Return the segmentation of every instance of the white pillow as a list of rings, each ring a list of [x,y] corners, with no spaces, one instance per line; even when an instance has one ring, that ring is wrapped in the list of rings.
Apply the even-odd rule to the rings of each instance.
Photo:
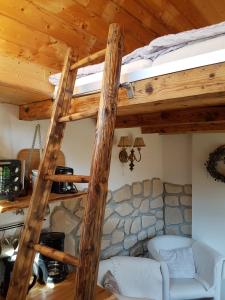
[[[167,263],[169,271],[170,277],[171,278],[195,278],[196,272],[193,255],[192,248],[190,247],[187,247],[183,248],[179,248],[172,250],[160,250],[159,253],[161,257],[162,260]]]

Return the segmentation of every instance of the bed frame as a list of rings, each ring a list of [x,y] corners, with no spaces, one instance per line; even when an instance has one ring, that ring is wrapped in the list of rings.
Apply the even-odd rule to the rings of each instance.
[[[173,133],[200,131],[218,131],[225,130],[225,91],[225,49],[214,52],[214,55],[209,55],[208,65],[195,67],[199,60],[194,60],[186,59],[171,68],[172,62],[161,66],[148,68],[135,74],[130,75],[131,82],[122,85],[119,92],[117,127],[135,127],[139,126],[143,128],[143,133],[149,133],[153,132],[164,133]],[[95,118],[97,114],[99,102],[99,91],[88,95],[77,95],[72,101],[70,112],[73,120],[85,118]],[[21,105],[19,111],[19,118],[22,120],[38,120],[50,118],[52,109],[53,102],[52,98],[44,101]],[[187,67],[189,64],[189,70],[181,70]],[[151,75],[159,74],[155,76]]]

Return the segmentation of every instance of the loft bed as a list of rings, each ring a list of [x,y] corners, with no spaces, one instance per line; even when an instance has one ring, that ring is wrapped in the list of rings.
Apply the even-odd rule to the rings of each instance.
[[[220,31],[206,38],[200,39],[193,42],[189,42],[158,57],[154,61],[142,58],[122,66],[121,79],[120,77],[121,86],[119,91],[118,108],[117,127],[121,128],[132,127],[142,127],[142,133],[167,133],[205,131],[219,131],[225,129],[225,110],[224,105],[225,83],[225,24],[222,23],[218,25]],[[99,93],[101,86],[102,71],[86,75],[77,79],[70,111],[70,118],[77,120],[83,118],[96,117],[99,100]],[[22,105],[21,104],[19,116],[21,120],[32,120],[45,119],[50,117],[53,103],[52,99],[45,101]],[[59,80],[59,76],[50,76],[50,82],[55,85],[55,94],[57,90],[57,80]],[[195,30],[197,33],[203,29]],[[185,118],[186,122],[180,122]],[[186,127],[182,124],[186,123]]]

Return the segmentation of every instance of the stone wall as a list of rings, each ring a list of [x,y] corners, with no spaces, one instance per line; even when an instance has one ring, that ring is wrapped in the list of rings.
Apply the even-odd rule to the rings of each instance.
[[[145,180],[141,182],[136,182],[131,185],[124,185],[119,189],[108,193],[105,215],[101,248],[101,258],[108,258],[112,256],[119,255],[143,256],[147,255],[146,242],[155,235],[166,234],[172,234],[190,236],[191,234],[192,201],[191,196],[191,185],[177,185],[169,183],[163,183],[156,177],[151,180]],[[80,229],[86,196],[78,199],[65,201],[55,208],[51,216],[51,231],[63,231],[66,235],[65,242],[65,251],[77,256],[79,251]]]
[[[154,178],[155,179],[136,182],[131,185],[126,185],[115,191],[108,193],[107,203],[106,207],[101,248],[102,249],[101,258],[108,258],[117,255],[130,255],[135,256],[147,254],[146,241],[151,237],[164,233],[163,198],[163,185],[160,179]],[[65,251],[77,255],[79,250],[80,228],[83,213],[85,198],[81,198],[77,200],[71,200],[62,202],[59,206],[55,208],[51,216],[51,231],[62,231],[66,234],[65,245]]]
[[[165,233],[168,234],[182,235],[187,236],[191,236],[192,232],[192,189],[191,185],[177,185],[169,183],[164,183],[164,201],[165,205],[164,207],[165,229]]]

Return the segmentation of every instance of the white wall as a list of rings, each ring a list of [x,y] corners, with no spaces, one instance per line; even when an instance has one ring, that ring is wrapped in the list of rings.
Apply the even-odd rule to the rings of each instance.
[[[225,255],[225,237],[224,233],[225,225],[225,184],[220,182],[215,182],[214,180],[207,172],[204,164],[208,158],[209,153],[215,150],[219,146],[224,144],[225,140],[225,133],[213,134],[197,134],[193,135],[192,170],[192,177],[193,181],[192,186],[192,199],[193,203],[192,210],[193,214],[192,229],[194,238],[202,241],[214,248],[224,255]],[[225,284],[223,284],[223,295],[222,299],[225,299]]]
[[[190,134],[179,134],[175,135],[162,135],[162,154],[163,176],[163,181],[172,183],[181,184],[191,184],[192,180],[192,138]]]
[[[140,129],[117,129],[115,133],[114,145],[113,149],[110,175],[109,188],[114,190],[127,183],[130,183],[148,178],[157,177],[162,177],[162,166],[161,137],[158,135],[143,135],[147,147],[142,149],[142,162],[135,164],[135,169],[131,172],[127,164],[124,165],[119,162],[118,156],[120,149],[116,146],[121,135],[131,135],[134,137],[141,136]],[[95,132],[95,124],[93,120],[83,120],[78,122],[70,123],[67,126],[63,143],[62,148],[66,158],[66,165],[73,167],[76,174],[89,174],[92,149]],[[5,104],[0,104],[0,138],[1,142],[0,153],[0,159],[11,158],[15,158],[19,150],[31,147],[35,125],[39,122],[28,122],[18,120],[18,107]],[[0,214],[0,225],[11,222],[21,220],[21,217],[11,213]],[[45,138],[49,122],[48,120],[40,121],[43,143]]]

